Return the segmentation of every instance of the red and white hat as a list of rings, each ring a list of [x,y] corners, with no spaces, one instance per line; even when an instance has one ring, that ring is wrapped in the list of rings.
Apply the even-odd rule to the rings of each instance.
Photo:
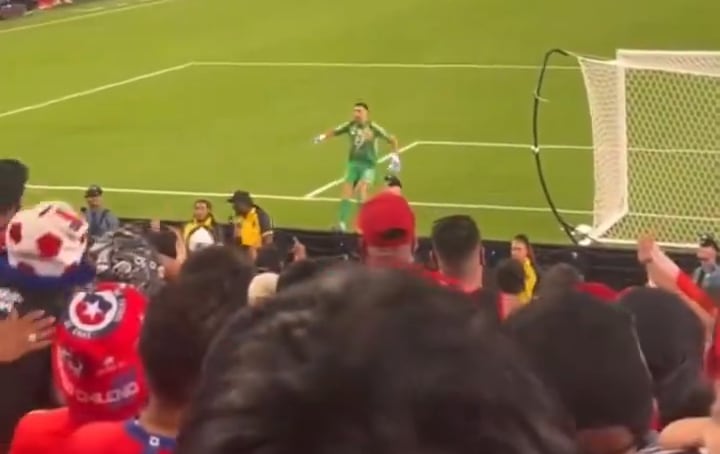
[[[71,206],[63,202],[43,202],[31,208],[20,211],[10,220],[5,234],[8,262],[11,267],[31,275],[51,277],[60,277],[74,269],[80,264],[87,245],[88,223],[75,212]]]
[[[146,402],[148,393],[144,372],[138,352],[138,343],[147,300],[138,290],[126,284],[110,283],[100,283],[90,290],[75,294],[67,309],[59,320],[52,358],[55,385],[64,397],[72,418],[79,421],[120,420],[135,416]]]

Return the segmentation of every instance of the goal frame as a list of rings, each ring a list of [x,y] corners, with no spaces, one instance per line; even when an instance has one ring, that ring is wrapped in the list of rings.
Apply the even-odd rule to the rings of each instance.
[[[595,163],[598,144],[593,140],[593,155],[595,187],[593,206],[593,227],[589,236],[599,244],[628,246],[637,244],[634,239],[628,239],[607,237],[606,233],[626,217],[635,215],[630,211],[629,179],[630,175],[629,161],[628,132],[626,74],[628,69],[669,72],[688,75],[720,77],[720,51],[674,51],[618,49],[614,59],[605,60],[600,58],[574,55],[579,61],[583,60],[598,64],[606,64],[617,68],[616,86],[616,102],[618,118],[615,119],[615,129],[616,145],[626,151],[620,154],[622,160],[620,164],[623,171],[619,177],[619,181],[613,182],[619,186],[622,199],[620,209],[600,221],[596,203],[597,191],[602,171]],[[713,66],[712,70],[703,70],[703,68],[683,68],[673,63],[672,58],[705,57],[718,61],[717,67]],[[661,246],[685,249],[697,247],[697,242],[661,242]],[[643,62],[641,57],[649,57],[656,62]],[[586,96],[590,95],[586,80]],[[662,59],[667,59],[667,64],[663,64]],[[592,105],[587,106],[592,110]],[[657,60],[662,61],[658,65]]]

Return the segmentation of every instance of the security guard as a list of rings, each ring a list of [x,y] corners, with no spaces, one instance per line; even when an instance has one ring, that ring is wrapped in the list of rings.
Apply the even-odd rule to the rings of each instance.
[[[197,199],[194,204],[193,217],[191,221],[185,224],[182,231],[183,239],[189,250],[191,252],[206,246],[222,242],[222,234],[220,225],[216,221],[212,212],[212,205],[210,201],[205,199]]]
[[[273,239],[273,228],[270,216],[260,207],[255,204],[250,194],[247,191],[237,190],[228,201],[232,204],[235,215],[234,221],[235,227],[235,232],[234,236],[236,245],[249,247],[257,249],[263,245],[272,243]]]

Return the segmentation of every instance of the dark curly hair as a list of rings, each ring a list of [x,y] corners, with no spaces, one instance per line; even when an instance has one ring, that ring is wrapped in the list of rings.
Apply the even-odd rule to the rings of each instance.
[[[497,330],[489,327],[472,302],[455,292],[430,284],[402,272],[360,268],[338,270],[280,293],[260,308],[247,308],[233,318],[218,337],[207,358],[201,383],[178,439],[177,453],[229,454],[234,453],[283,454],[428,453],[563,454],[576,452],[565,418],[510,342]]]

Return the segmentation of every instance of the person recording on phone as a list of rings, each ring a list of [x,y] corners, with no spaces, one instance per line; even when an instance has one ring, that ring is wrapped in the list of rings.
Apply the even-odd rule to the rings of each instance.
[[[85,195],[87,206],[80,209],[89,225],[88,235],[92,239],[96,239],[108,232],[116,230],[120,227],[120,223],[117,217],[108,209],[104,207],[103,200],[103,191],[101,187],[97,185],[92,185],[86,190]]]

